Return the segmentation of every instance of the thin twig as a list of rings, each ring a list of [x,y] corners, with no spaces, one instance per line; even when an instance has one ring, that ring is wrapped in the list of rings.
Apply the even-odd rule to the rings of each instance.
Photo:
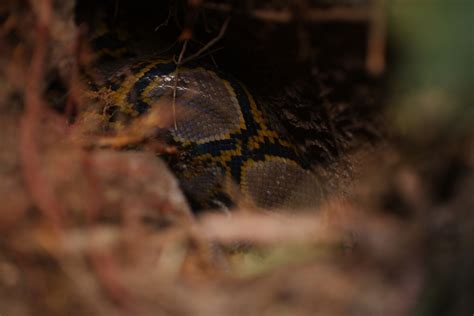
[[[173,118],[175,131],[177,131],[176,109],[176,100],[177,92],[179,77],[179,67],[182,63],[184,54],[186,50],[188,42],[188,40],[184,40],[183,46],[177,61],[175,60],[176,65],[177,65],[175,73],[175,77],[173,89],[172,104],[173,114]]]
[[[160,23],[156,28],[155,26],[154,32],[156,32],[161,28],[168,25],[172,14],[171,9],[170,7],[169,10],[168,15],[164,22]]]
[[[230,18],[228,17],[221,28],[219,34],[194,54],[186,58],[184,56],[187,46],[189,40],[187,39],[184,41],[182,49],[178,58],[178,60],[174,60],[177,66],[175,73],[175,77],[173,89],[172,103],[174,123],[174,127],[177,132],[176,109],[176,102],[177,92],[179,77],[179,66],[199,57],[206,51],[221,39],[225,32],[229,24]]]
[[[175,40],[172,44],[165,48],[160,51],[158,51],[156,52],[156,56],[160,56],[164,55],[164,54],[172,49],[179,41],[180,40]]]
[[[198,57],[197,58],[197,59],[201,59],[210,55],[212,56],[209,57],[211,58],[213,63],[216,68],[218,68],[217,64],[213,56],[212,55],[213,54],[225,48],[223,47],[219,47],[214,49],[213,49]]]
[[[229,23],[230,21],[230,17],[228,17],[225,21],[220,30],[218,35],[210,41],[203,47],[195,53],[192,55],[184,59],[182,63],[186,63],[198,57],[207,50],[214,45],[222,38],[226,31]]]

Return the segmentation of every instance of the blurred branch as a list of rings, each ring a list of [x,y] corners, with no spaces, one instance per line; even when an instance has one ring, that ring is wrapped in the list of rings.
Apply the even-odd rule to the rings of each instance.
[[[385,56],[386,34],[386,18],[385,14],[386,10],[385,4],[385,0],[377,0],[373,6],[370,17],[369,25],[367,49],[366,64],[366,68],[368,72],[374,75],[380,75],[385,69]]]
[[[33,54],[29,72],[29,79],[26,84],[25,95],[25,111],[21,121],[20,132],[20,142],[19,147],[24,176],[29,191],[37,206],[58,232],[61,226],[63,210],[58,200],[48,185],[46,185],[47,181],[42,173],[38,144],[36,139],[38,132],[39,123],[42,117],[44,106],[41,94],[42,89],[41,85],[44,81],[45,71],[45,63],[48,45],[49,29],[49,23],[52,13],[52,4],[50,0],[43,0],[40,2],[32,1],[32,5],[36,11],[38,20],[36,28],[36,34]]]
[[[355,8],[335,7],[337,8],[321,9],[310,9],[302,15],[305,21],[315,22],[349,21],[347,22],[367,21],[370,15],[369,9],[363,8]],[[251,16],[255,18],[270,22],[285,23],[289,23],[295,19],[294,13],[288,9],[281,10],[267,9],[255,9],[251,8],[248,13]],[[205,2],[201,6],[206,9],[224,12],[229,12],[233,11],[233,6],[229,4],[222,4]]]

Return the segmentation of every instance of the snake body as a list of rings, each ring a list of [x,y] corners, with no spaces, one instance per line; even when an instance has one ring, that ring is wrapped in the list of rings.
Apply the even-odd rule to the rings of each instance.
[[[119,126],[132,119],[152,113],[165,116],[173,112],[173,120],[165,128],[157,126],[154,137],[160,137],[178,147],[178,154],[170,164],[181,184],[182,188],[195,209],[208,208],[232,204],[237,198],[242,197],[263,208],[277,208],[293,206],[302,202],[317,201],[320,192],[318,182],[309,165],[291,141],[289,136],[265,105],[252,95],[244,85],[230,75],[213,67],[197,63],[191,63],[178,67],[173,61],[160,58],[124,59],[116,66],[104,66],[101,70],[106,79],[99,84],[93,83],[95,91],[107,90],[108,106],[108,124]],[[117,118],[126,116],[129,120],[121,120]]]

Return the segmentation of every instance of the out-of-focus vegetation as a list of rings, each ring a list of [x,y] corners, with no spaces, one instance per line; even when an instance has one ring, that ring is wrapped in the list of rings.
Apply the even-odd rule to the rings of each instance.
[[[414,198],[424,203],[424,214],[419,220],[430,226],[427,236],[424,263],[426,279],[413,313],[417,315],[460,315],[472,313],[474,292],[474,258],[469,249],[474,248],[473,191],[474,91],[474,38],[471,33],[474,28],[474,2],[461,0],[457,1],[390,1],[390,23],[394,44],[393,58],[395,62],[389,87],[391,91],[390,116],[398,133],[404,159],[408,160],[418,175],[422,189]]]
[[[430,145],[431,141],[442,143],[462,138],[467,131],[472,130],[474,113],[473,105],[474,95],[472,88],[474,81],[474,40],[472,36],[474,4],[470,1],[459,0],[449,1],[435,0],[431,1],[389,1],[389,21],[394,43],[394,74],[391,83],[393,115],[397,126],[409,142],[414,141],[415,145],[425,149],[424,144]]]

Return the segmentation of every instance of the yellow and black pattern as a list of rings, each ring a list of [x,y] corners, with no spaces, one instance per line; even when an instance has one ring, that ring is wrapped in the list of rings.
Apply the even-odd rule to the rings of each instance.
[[[259,207],[270,208],[290,206],[292,202],[306,202],[315,199],[315,189],[318,189],[317,180],[310,170],[308,165],[292,144],[279,124],[269,119],[268,110],[262,107],[242,84],[230,76],[215,69],[197,64],[191,64],[177,68],[176,64],[168,60],[154,59],[143,61],[132,61],[108,73],[103,87],[113,92],[109,95],[112,101],[114,112],[134,118],[153,110],[175,112],[175,122],[164,131],[157,129],[157,137],[168,133],[174,144],[178,146],[180,153],[171,166],[180,181],[182,187],[196,208],[214,207],[219,205],[232,203],[229,192],[232,186],[239,188],[242,195],[252,200]]]

